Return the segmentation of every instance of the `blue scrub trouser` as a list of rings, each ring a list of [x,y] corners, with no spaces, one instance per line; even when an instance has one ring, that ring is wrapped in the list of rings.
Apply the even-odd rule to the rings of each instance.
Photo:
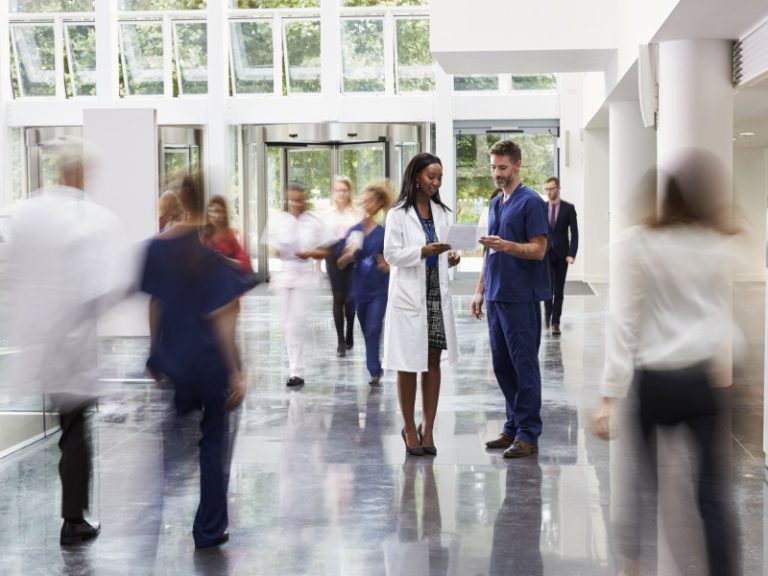
[[[178,414],[183,415],[193,410],[203,410],[200,425],[202,435],[199,441],[200,489],[200,500],[193,526],[193,535],[196,546],[205,547],[221,536],[228,526],[227,496],[229,480],[233,434],[230,428],[230,414],[224,408],[228,387],[227,382],[215,383],[186,382],[175,385],[175,403]]]
[[[383,324],[388,298],[387,294],[376,296],[356,303],[356,311],[365,340],[366,350],[366,364],[371,377],[379,377],[382,373],[382,369],[380,359],[380,347]]]
[[[507,422],[504,427],[504,432],[516,439],[524,440],[536,445],[542,430],[541,411],[541,379],[538,355],[541,332],[541,317],[539,302],[517,303],[491,302],[487,303],[488,319],[493,366],[497,381],[505,397]]]

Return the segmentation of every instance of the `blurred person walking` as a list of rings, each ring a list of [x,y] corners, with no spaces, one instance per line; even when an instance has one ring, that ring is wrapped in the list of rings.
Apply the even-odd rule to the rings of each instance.
[[[618,243],[616,264],[619,268],[612,286],[604,374],[601,389],[604,403],[592,426],[598,435],[607,439],[613,434],[617,400],[629,395],[633,403],[627,431],[636,435],[643,474],[632,474],[624,491],[630,498],[639,499],[643,485],[657,490],[656,452],[666,447],[656,443],[658,429],[684,426],[692,435],[697,463],[696,496],[704,531],[708,567],[710,576],[740,575],[737,524],[727,485],[729,466],[724,439],[731,439],[717,387],[730,385],[731,313],[731,252],[727,241],[736,231],[727,202],[728,179],[720,160],[709,152],[697,151],[681,155],[673,172],[660,178],[662,195],[657,214],[655,193],[647,197],[648,215],[644,223],[627,230]],[[619,518],[618,541],[624,562],[623,575],[640,575],[642,515],[648,512],[638,502],[630,506],[630,516]]]
[[[548,218],[547,251],[552,287],[552,297],[544,301],[545,307],[545,325],[546,329],[552,328],[552,335],[557,336],[561,335],[560,325],[564,296],[564,289],[569,266],[574,264],[578,248],[578,228],[576,211],[574,205],[562,199],[560,195],[560,183],[558,178],[553,176],[546,179],[544,185],[544,190],[548,198]]]
[[[54,408],[59,410],[61,428],[59,472],[62,488],[60,545],[71,545],[95,538],[100,533],[100,524],[86,521],[85,514],[89,507],[92,449],[87,415],[96,402],[98,375],[98,349],[97,324],[100,314],[127,293],[128,279],[125,274],[125,246],[118,220],[111,212],[93,202],[83,191],[85,164],[95,159],[84,157],[84,141],[70,137],[50,143],[47,147],[58,164],[59,176],[58,185],[38,190],[13,214],[7,276],[12,306],[10,311],[11,343],[20,350],[11,360],[11,370],[4,383],[15,394],[49,394]]]
[[[440,158],[428,153],[420,153],[410,161],[405,171],[400,194],[393,208],[387,215],[384,240],[384,258],[391,268],[384,336],[384,368],[397,370],[398,397],[404,422],[402,433],[407,456],[436,455],[433,433],[439,398],[441,379],[440,361],[443,350],[447,350],[449,363],[457,361],[458,352],[448,270],[459,263],[461,257],[438,239],[437,230],[450,222],[449,208],[441,201],[439,193],[443,174]],[[424,423],[417,428],[414,416],[417,381],[420,372]]]
[[[545,260],[547,249],[547,207],[536,192],[524,185],[520,178],[522,158],[520,147],[512,140],[501,140],[491,147],[491,168],[496,186],[503,190],[490,201],[488,235],[481,237],[480,242],[485,248],[483,265],[470,311],[477,320],[483,317],[482,304],[488,300],[488,320],[493,367],[500,388],[505,398],[507,420],[499,437],[485,443],[488,449],[505,449],[504,458],[526,457],[538,453],[538,439],[542,432],[541,409],[541,380],[538,353],[541,336],[541,321],[540,302],[551,297],[549,268]]]
[[[298,183],[291,183],[286,191],[287,211],[273,215],[268,231],[269,244],[281,260],[282,269],[274,274],[269,287],[277,293],[289,362],[290,375],[286,385],[292,387],[303,386],[305,369],[304,346],[308,329],[307,321],[312,308],[311,301],[318,286],[318,279],[312,260],[320,260],[325,258],[336,241],[319,218],[307,211],[306,188]]]
[[[337,357],[344,357],[347,351],[353,347],[353,340],[355,309],[355,304],[349,297],[350,269],[337,266],[337,259],[340,253],[339,244],[347,235],[348,230],[362,219],[365,215],[363,211],[353,205],[352,196],[352,184],[349,178],[345,176],[336,176],[333,180],[333,187],[331,201],[331,205],[324,215],[323,219],[330,233],[337,243],[331,247],[328,255],[325,259],[327,271],[333,296],[333,315],[337,338]]]
[[[370,375],[369,385],[378,385],[382,374],[380,358],[381,337],[386,309],[390,267],[384,258],[384,227],[376,223],[375,218],[381,210],[387,211],[392,203],[391,185],[387,181],[380,183],[369,183],[362,192],[361,205],[366,215],[363,221],[350,228],[345,239],[339,245],[341,255],[337,262],[340,269],[346,269],[347,265],[352,265],[351,292],[350,296],[355,308],[365,340],[366,348],[366,365]]]
[[[251,273],[252,269],[250,258],[248,254],[243,248],[237,238],[235,230],[230,227],[228,206],[224,196],[216,195],[209,199],[206,211],[206,224],[204,228],[204,244],[224,256],[228,263],[245,274]]]
[[[167,190],[160,196],[158,209],[159,215],[159,231],[164,232],[168,230],[178,223],[182,219],[183,213],[181,203],[175,191],[171,190]]]
[[[219,545],[229,540],[227,497],[232,440],[228,412],[240,405],[246,393],[234,339],[238,297],[248,288],[242,275],[220,255],[202,244],[200,235],[203,224],[203,197],[191,177],[184,177],[178,193],[186,215],[183,222],[151,241],[147,247],[140,289],[150,295],[150,355],[146,367],[156,379],[166,376],[175,387],[174,404],[178,415],[183,416],[195,410],[203,411],[200,426],[202,435],[199,444],[200,480],[200,500],[193,526],[193,537],[197,549]]]

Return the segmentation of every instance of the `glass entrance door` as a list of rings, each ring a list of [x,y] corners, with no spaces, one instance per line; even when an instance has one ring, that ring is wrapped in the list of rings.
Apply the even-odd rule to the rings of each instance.
[[[189,126],[160,126],[159,130],[160,150],[160,194],[164,191],[168,183],[174,179],[187,174],[191,175],[197,181],[198,185],[204,185],[201,162],[202,154],[203,132],[202,128]]]
[[[279,270],[280,261],[270,258],[265,240],[270,214],[285,209],[285,191],[291,182],[300,183],[306,188],[310,211],[321,214],[330,206],[333,175],[345,175],[352,181],[353,203],[359,203],[359,192],[369,181],[391,177],[398,181],[403,173],[393,163],[392,147],[397,145],[399,151],[404,144],[411,150],[420,151],[419,143],[422,127],[407,125],[324,124],[318,125],[251,126],[243,128],[243,149],[246,155],[244,181],[244,207],[243,221],[247,231],[246,236],[254,270],[264,279],[268,279],[270,270]]]

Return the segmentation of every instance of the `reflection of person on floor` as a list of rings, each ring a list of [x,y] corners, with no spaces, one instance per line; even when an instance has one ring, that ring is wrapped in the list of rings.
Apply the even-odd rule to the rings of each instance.
[[[384,228],[375,221],[376,215],[382,210],[386,211],[392,203],[390,188],[387,182],[368,184],[362,192],[362,206],[366,215],[363,221],[350,228],[345,238],[339,243],[341,254],[337,261],[337,266],[341,269],[346,269],[352,262],[351,293],[350,298],[354,303],[366,343],[366,364],[371,378],[368,384],[375,385],[379,383],[382,373],[380,358],[381,337],[388,296],[389,266],[383,257],[384,243]]]
[[[628,431],[637,435],[638,451],[645,474],[628,478],[627,494],[638,498],[643,485],[657,489],[657,453],[670,449],[656,440],[660,431],[684,427],[692,434],[697,462],[696,495],[705,537],[709,575],[728,576],[740,573],[735,515],[731,505],[727,478],[730,465],[723,440],[730,442],[730,432],[725,425],[718,387],[730,384],[731,269],[732,257],[728,239],[735,230],[729,219],[728,193],[730,180],[721,161],[712,153],[699,151],[680,156],[673,172],[663,177],[664,187],[657,207],[655,189],[648,190],[647,207],[654,207],[645,223],[627,230],[617,248],[619,268],[611,287],[611,308],[602,391],[604,407],[594,422],[595,431],[603,438],[610,437],[617,401],[631,392],[635,404]],[[639,573],[642,518],[647,512],[636,503],[628,505],[631,512],[619,518],[618,536],[625,562],[624,573],[633,576]],[[686,453],[670,456],[677,461],[686,461]]]
[[[193,527],[195,547],[202,548],[218,545],[228,540],[227,496],[231,447],[228,411],[238,407],[245,395],[245,389],[238,365],[234,325],[237,315],[237,299],[247,288],[241,274],[226,263],[222,257],[202,244],[199,232],[203,222],[203,196],[190,177],[186,177],[180,189],[179,196],[187,216],[185,221],[151,241],[147,248],[140,289],[153,297],[150,304],[150,355],[146,367],[158,380],[163,374],[173,383],[175,391],[174,402],[179,417],[196,410],[202,410],[200,450],[200,501]]]
[[[423,461],[423,464],[407,458],[403,465],[404,475],[400,500],[397,530],[385,543],[385,567],[387,576],[445,576],[449,575],[450,555],[450,548],[443,546],[442,533],[442,522],[439,498],[432,460]],[[420,539],[418,532],[418,517],[419,507],[416,496],[417,474],[421,473],[423,485],[423,501],[421,505],[422,534]]]
[[[543,575],[543,563],[540,545],[542,518],[542,499],[541,495],[542,477],[542,467],[536,462],[526,462],[507,467],[505,498],[495,520],[491,555],[490,576],[510,576],[514,575],[537,576]]]
[[[59,183],[36,192],[13,213],[6,283],[13,306],[8,313],[10,324],[10,341],[19,351],[11,360],[11,371],[0,379],[15,394],[50,394],[54,407],[59,410],[61,431],[59,472],[62,485],[62,525],[60,539],[62,545],[76,544],[97,536],[101,527],[84,520],[84,513],[89,507],[91,449],[87,421],[87,409],[95,403],[98,380],[97,318],[120,293],[120,270],[125,268],[117,219],[111,212],[93,202],[83,191],[84,163],[93,159],[83,157],[83,141],[67,137],[51,144],[49,148],[59,167]]]
[[[281,261],[283,268],[272,276],[271,288],[277,293],[280,304],[280,311],[289,361],[290,376],[286,384],[291,387],[304,385],[304,370],[305,366],[304,347],[308,330],[308,317],[311,310],[312,292],[318,288],[317,277],[312,260],[319,260],[325,258],[333,241],[322,221],[307,211],[306,191],[303,185],[293,182],[286,192],[287,212],[275,214],[268,231],[269,244]]]

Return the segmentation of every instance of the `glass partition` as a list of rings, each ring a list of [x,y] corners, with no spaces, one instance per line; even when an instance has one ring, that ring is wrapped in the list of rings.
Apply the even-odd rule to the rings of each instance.
[[[231,23],[231,68],[233,79],[233,89],[235,94],[263,93],[270,94],[274,92],[274,66],[273,33],[272,21],[264,19],[253,21],[235,21]]]

